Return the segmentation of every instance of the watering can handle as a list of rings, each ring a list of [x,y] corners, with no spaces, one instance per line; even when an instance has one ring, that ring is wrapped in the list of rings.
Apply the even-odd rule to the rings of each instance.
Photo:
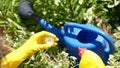
[[[64,26],[65,34],[67,32],[68,34],[68,28],[71,28],[69,27],[74,28],[78,28],[89,31],[96,33],[100,35],[104,38],[105,38],[105,41],[106,39],[108,43],[110,48],[110,53],[112,54],[114,50],[114,43],[112,39],[108,34],[104,32],[100,29],[94,26],[87,25],[85,24],[80,24],[71,22],[67,22]]]

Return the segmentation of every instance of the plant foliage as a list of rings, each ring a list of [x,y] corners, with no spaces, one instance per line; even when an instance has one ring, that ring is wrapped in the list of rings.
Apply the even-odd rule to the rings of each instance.
[[[120,66],[120,50],[120,23],[120,0],[29,0],[33,5],[35,11],[40,18],[42,18],[46,19],[49,23],[58,28],[62,28],[64,24],[70,21],[74,22],[79,23],[89,24],[97,26],[109,33],[113,38],[115,42],[115,52],[110,59],[110,63],[113,65],[118,66]],[[14,50],[15,49],[22,45],[26,39],[27,39],[33,34],[36,32],[43,30],[44,30],[36,21],[32,20],[30,20],[24,21],[20,19],[17,13],[18,6],[22,0],[0,0],[0,28],[3,27],[5,27],[4,34],[5,38],[6,38],[11,42],[11,46]],[[67,56],[62,53],[66,51],[65,50],[60,48],[61,47],[58,47],[54,48],[50,49],[52,50],[45,51],[41,51],[37,53],[30,58],[23,62],[20,66],[20,68],[39,68],[37,67],[46,68],[54,68],[55,65],[60,66],[56,68],[72,68],[75,66],[74,63],[75,60],[72,58],[71,60],[70,56],[67,55]],[[56,52],[53,51],[56,50]]]

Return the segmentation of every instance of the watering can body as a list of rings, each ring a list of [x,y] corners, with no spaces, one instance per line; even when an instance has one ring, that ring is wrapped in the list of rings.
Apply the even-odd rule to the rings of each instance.
[[[59,44],[64,47],[67,48],[68,53],[71,55],[76,57],[79,63],[80,58],[78,54],[78,50],[77,52],[78,47],[82,48],[86,48],[93,51],[99,55],[102,59],[105,64],[107,64],[108,59],[110,54],[112,54],[114,49],[114,43],[110,36],[104,32],[100,29],[94,26],[85,24],[80,24],[73,22],[66,22],[66,24],[65,24],[63,29],[58,30],[58,29],[50,25],[46,20],[42,19],[40,19],[39,22],[40,25],[48,31],[55,34],[59,39]]]
[[[67,22],[69,23],[65,24],[64,28],[65,32],[64,36],[66,48],[67,48],[69,53],[72,55],[76,56],[78,58],[78,62],[80,58],[79,57],[78,52],[77,54],[77,49],[78,47],[85,48],[86,48],[93,51],[100,56],[105,64],[107,64],[108,59],[110,54],[112,54],[114,50],[114,43],[112,39],[108,34],[104,32],[100,29],[94,26],[85,24],[79,24],[71,22]]]
[[[38,21],[39,24],[46,30],[56,35],[59,39],[59,45],[60,45],[67,48],[68,53],[73,56],[77,57],[78,61],[80,58],[78,55],[78,47],[82,48],[86,48],[93,51],[101,57],[105,64],[107,64],[107,61],[109,57],[109,55],[113,53],[114,49],[114,43],[112,39],[108,34],[104,32],[100,29],[94,26],[89,25],[85,24],[79,24],[72,22],[66,22],[66,23],[62,29],[58,29],[51,25],[44,19],[39,18],[33,10],[32,10],[30,2],[26,1],[22,2],[18,8],[18,12],[20,17],[23,19],[33,19],[37,21]]]

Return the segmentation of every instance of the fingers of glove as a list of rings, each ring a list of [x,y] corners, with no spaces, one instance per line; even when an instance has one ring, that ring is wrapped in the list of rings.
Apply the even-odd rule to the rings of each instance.
[[[39,45],[48,44],[48,46],[53,46],[57,45],[58,38],[53,34],[49,32],[45,31],[40,31],[42,32],[39,32],[35,34],[32,36],[31,37],[31,38],[26,41],[23,46],[24,47],[36,48],[40,46],[36,46],[34,45]],[[45,46],[41,46],[39,47],[43,47]],[[46,40],[46,38],[47,38],[47,39]]]
[[[43,49],[47,49],[51,47],[53,47],[57,45],[57,42],[53,42],[55,43],[51,45],[46,43],[47,44],[37,44],[35,45],[38,50]]]
[[[49,36],[54,37],[55,41],[58,41],[58,38],[53,34],[49,32],[45,31],[40,31],[42,32],[39,32],[35,34],[32,36],[30,37],[33,39],[37,39],[41,37],[44,37]]]
[[[37,33],[31,37],[31,38],[32,41],[36,41],[38,45],[39,44],[45,44],[46,37],[47,38],[51,38],[55,41],[54,42],[58,41],[58,38],[53,34],[49,32],[45,31],[40,31],[42,32]]]
[[[49,37],[47,36],[53,37],[55,41],[58,41],[58,39],[55,35],[51,33],[46,31],[42,31],[41,33],[41,37]],[[39,35],[39,37],[40,37],[40,36]]]
[[[36,46],[35,44],[36,48],[41,48],[46,49],[57,45],[57,42],[53,42],[53,44],[46,43],[40,44],[36,44]]]
[[[59,43],[56,42],[51,46],[55,46]]]

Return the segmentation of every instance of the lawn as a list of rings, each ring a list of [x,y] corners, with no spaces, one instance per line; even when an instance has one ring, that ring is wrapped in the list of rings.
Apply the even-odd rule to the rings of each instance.
[[[120,22],[120,1],[118,0],[28,0],[33,4],[34,10],[37,14],[37,15],[46,20],[52,25],[59,29],[60,28],[62,28],[65,23],[66,22],[70,21],[75,22],[82,24],[87,24],[94,25],[97,27],[98,27],[107,33],[113,38],[115,45],[115,49],[114,54],[110,56],[109,63],[114,66],[119,67],[120,65]],[[14,50],[21,46],[31,35],[37,32],[44,30],[42,26],[39,25],[36,21],[32,20],[22,20],[18,15],[18,5],[23,1],[21,0],[0,0],[0,30],[1,28],[0,33],[3,29],[3,39],[8,41],[7,45],[8,43],[13,51]],[[76,58],[72,56],[68,56],[70,55],[67,53],[65,48],[60,47],[60,45],[56,46],[45,51],[40,51],[31,57],[25,60],[19,67],[20,68],[74,68],[75,66],[75,62]]]

